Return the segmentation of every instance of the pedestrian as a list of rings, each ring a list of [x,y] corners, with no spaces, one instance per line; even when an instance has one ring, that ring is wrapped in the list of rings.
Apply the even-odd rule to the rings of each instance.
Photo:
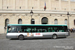
[[[72,27],[70,30],[71,34],[73,31]]]
[[[73,34],[74,32],[74,27],[73,29]]]
[[[75,32],[75,27],[74,29],[74,34]]]

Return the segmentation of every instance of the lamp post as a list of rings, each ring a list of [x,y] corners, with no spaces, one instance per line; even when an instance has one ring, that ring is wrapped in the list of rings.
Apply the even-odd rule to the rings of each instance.
[[[31,18],[32,20],[33,11],[31,9],[30,14],[31,14]],[[31,23],[32,25],[32,22]]]
[[[68,22],[68,30],[69,28],[69,14],[70,16],[69,12],[67,12]]]

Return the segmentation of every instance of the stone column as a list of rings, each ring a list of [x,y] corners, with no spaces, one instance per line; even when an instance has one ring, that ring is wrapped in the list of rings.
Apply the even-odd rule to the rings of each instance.
[[[2,10],[2,6],[3,6],[2,3],[3,5],[3,1],[1,0],[0,1],[0,10]]]
[[[52,8],[51,4],[51,0],[49,0],[49,6],[50,4],[49,8],[51,11],[51,6]]]
[[[25,5],[27,10],[28,8],[28,0],[26,0],[25,4],[26,3]]]
[[[59,0],[59,10],[61,10],[61,0]]]
[[[13,10],[17,9],[16,8],[16,0],[12,0],[13,4],[12,5]]]
[[[41,18],[40,14],[38,14],[39,20],[38,19],[38,24],[41,24]]]
[[[71,10],[70,4],[71,4],[70,0],[68,0],[69,4],[69,8],[68,6],[69,10],[70,12]]]
[[[7,5],[9,8],[9,0],[7,0]]]
[[[38,10],[40,10],[40,0],[38,0]]]

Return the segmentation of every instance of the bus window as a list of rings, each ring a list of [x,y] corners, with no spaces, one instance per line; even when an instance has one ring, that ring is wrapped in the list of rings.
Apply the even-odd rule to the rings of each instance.
[[[57,32],[58,32],[58,28],[56,27],[54,27],[54,31]]]
[[[8,32],[17,32],[17,28],[14,26],[12,27],[8,27]]]
[[[31,30],[31,28],[27,28],[27,30],[25,31],[30,32]]]
[[[51,32],[55,32],[54,27],[50,27]]]
[[[67,26],[64,26],[64,31],[67,32],[68,32],[68,30]]]
[[[42,32],[45,32],[45,29],[42,29]]]
[[[32,27],[32,32],[36,32],[36,27]]]
[[[37,32],[42,32],[41,29],[37,29]]]
[[[42,29],[39,29],[39,32],[42,32]]]
[[[24,28],[24,33],[26,31]]]
[[[8,32],[11,32],[11,27],[8,27]]]
[[[59,26],[58,27],[58,31],[60,32],[64,32],[64,27],[62,26],[63,27]]]
[[[48,32],[52,32],[50,30],[50,26],[48,29]]]
[[[38,32],[40,32],[38,28],[37,31]]]
[[[46,28],[45,31],[46,32],[47,32]]]
[[[21,32],[21,27],[19,26],[15,27],[17,28],[17,32]]]
[[[34,28],[32,28],[32,32],[35,32]]]

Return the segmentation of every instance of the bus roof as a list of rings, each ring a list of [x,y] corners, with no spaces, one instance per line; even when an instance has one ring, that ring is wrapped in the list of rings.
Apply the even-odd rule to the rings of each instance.
[[[65,24],[8,24],[8,26],[68,26]]]

